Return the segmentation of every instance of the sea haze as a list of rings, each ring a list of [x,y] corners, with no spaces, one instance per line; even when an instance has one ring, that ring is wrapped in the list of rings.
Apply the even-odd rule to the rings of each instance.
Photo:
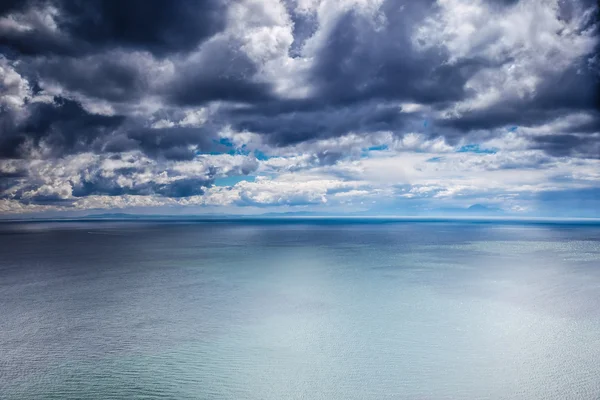
[[[396,221],[388,224],[322,221],[270,221],[197,222],[124,221],[0,223],[0,398],[5,399],[345,399],[599,399],[600,395],[600,224],[552,224]]]

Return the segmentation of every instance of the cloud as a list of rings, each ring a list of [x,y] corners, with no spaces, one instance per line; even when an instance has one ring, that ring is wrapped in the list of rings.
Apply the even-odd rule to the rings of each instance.
[[[275,179],[258,176],[254,182],[245,181],[239,182],[230,188],[214,187],[208,195],[209,202],[223,205],[234,204],[241,206],[271,207],[276,206],[301,206],[325,204],[334,196],[340,197],[344,194],[348,196],[363,195],[363,191],[353,190],[357,187],[360,187],[360,183],[348,182],[342,180],[316,176],[305,176],[301,178],[297,176],[283,175]]]
[[[222,207],[251,209],[307,207],[330,209],[371,208],[384,212],[408,212],[482,204],[505,209],[547,210],[550,197],[595,190],[598,186],[597,163],[600,159],[600,10],[592,0],[433,1],[351,0],[130,1],[28,0],[2,2],[0,9],[0,199],[3,212],[16,212],[121,207]],[[214,187],[216,179],[230,176],[237,184]]]
[[[224,28],[224,3],[217,1],[204,0],[200,2],[183,0],[176,3],[160,0],[151,2],[134,0],[124,3],[112,0],[70,1],[45,1],[39,0],[16,3],[10,2],[1,10],[3,17],[0,29],[1,44],[26,55],[47,54],[59,54],[76,55],[97,51],[98,48],[123,48],[147,50],[158,55],[164,55],[174,52],[188,51]]]
[[[59,159],[33,160],[7,160],[0,162],[0,178],[1,188],[0,198],[18,200],[24,203],[73,203],[84,197],[101,195],[114,197],[128,195],[155,196],[169,198],[179,198],[202,195],[217,177],[252,173],[258,167],[256,162],[244,156],[216,155],[203,155],[187,161],[167,161],[159,162],[136,151],[109,156],[104,154],[84,153],[69,155]]]
[[[473,95],[455,104],[440,117],[437,124],[458,129],[457,135],[464,131],[490,129],[511,125],[524,126],[535,126],[547,123],[560,116],[564,117],[574,112],[587,112],[597,123],[599,116],[600,77],[595,59],[598,48],[598,11],[586,2],[570,2],[572,9],[568,16],[564,6],[565,2],[519,1],[508,9],[497,9],[488,3],[480,2],[469,3],[447,0],[440,3],[439,11],[420,29],[419,35],[427,47],[444,43],[452,55],[450,62],[457,62],[462,59],[478,57],[486,60],[490,65],[478,71],[464,83]],[[568,128],[578,130],[574,125]]]
[[[407,3],[400,7],[392,2],[385,2],[374,15],[362,14],[352,9],[339,16],[317,53],[317,60],[312,71],[312,80],[318,88],[317,92],[319,97],[325,97],[327,102],[340,103],[353,103],[368,100],[384,100],[407,101],[429,104],[461,99],[466,95],[464,85],[467,79],[482,66],[482,61],[475,59],[465,59],[453,64],[445,63],[450,56],[444,48],[420,48],[413,43],[413,32],[426,15],[432,10],[430,2]]]
[[[41,102],[30,103],[24,106],[22,111],[26,115],[21,121],[11,124],[0,139],[0,156],[4,158],[27,158],[38,154],[44,157],[53,157],[86,150],[95,143],[98,139],[110,134],[123,122],[124,116],[107,116],[87,113],[78,102],[62,97],[55,97],[51,103]],[[7,126],[11,122],[5,122]]]
[[[177,77],[168,86],[164,88],[167,99],[178,105],[196,105],[203,104],[213,101],[250,102],[264,101],[270,97],[270,88],[267,83],[255,81],[254,77],[258,71],[257,67],[245,53],[235,46],[240,46],[240,43],[230,42],[225,38],[217,38],[203,46],[199,53],[194,55],[180,65],[176,73]]]

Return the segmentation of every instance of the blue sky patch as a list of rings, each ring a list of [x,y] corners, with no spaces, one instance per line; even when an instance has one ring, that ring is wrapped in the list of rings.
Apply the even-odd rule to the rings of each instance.
[[[455,152],[462,153],[467,153],[486,154],[495,154],[497,151],[493,149],[486,149],[480,148],[479,144],[470,144],[462,146]]]
[[[218,143],[227,147],[234,147],[234,145],[229,138],[220,138],[218,142]]]
[[[216,186],[233,186],[238,183],[242,181],[254,182],[255,178],[255,176],[228,176],[230,177],[216,178],[214,184]]]
[[[257,160],[264,161],[268,160],[269,159],[273,157],[267,155],[263,152],[259,150],[255,150],[254,153],[255,156]]]
[[[368,148],[367,147],[367,151],[379,151],[388,150],[388,145],[384,144],[381,145],[373,146],[372,146]]]
[[[384,144],[380,145],[378,145],[369,147],[367,148],[363,148],[361,152],[361,158],[365,158],[369,157],[369,153],[373,151],[384,151],[389,149],[388,145]]]

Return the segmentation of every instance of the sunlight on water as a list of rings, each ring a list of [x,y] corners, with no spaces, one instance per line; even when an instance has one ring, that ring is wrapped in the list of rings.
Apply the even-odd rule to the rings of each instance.
[[[109,223],[63,224],[41,225],[2,224],[0,255],[0,302],[3,308],[0,335],[0,391],[5,399],[114,399],[129,398],[228,399],[430,399],[599,398],[600,390],[600,228],[592,226],[501,226],[460,223],[405,223],[384,225],[188,224]]]

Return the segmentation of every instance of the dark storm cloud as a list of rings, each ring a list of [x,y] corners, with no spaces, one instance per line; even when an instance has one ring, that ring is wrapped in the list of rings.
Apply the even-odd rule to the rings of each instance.
[[[389,1],[384,4],[381,11],[385,22],[374,21],[370,18],[354,11],[349,11],[339,19],[324,46],[320,49],[312,75],[312,81],[318,86],[318,96],[331,103],[347,104],[368,100],[383,100],[412,101],[430,104],[463,99],[466,95],[464,85],[467,79],[484,66],[481,60],[466,60],[460,63],[451,65],[446,63],[449,55],[441,48],[422,50],[415,49],[411,40],[414,30],[431,11],[430,2],[411,2],[400,8],[393,2]]]
[[[125,59],[121,56],[116,54],[108,56],[73,58],[54,57],[37,61],[32,63],[37,75],[41,77],[48,83],[58,84],[73,92],[83,94],[89,97],[101,99],[113,102],[131,102],[143,98],[148,92],[151,78],[147,76],[145,71],[135,64],[135,60]]]
[[[202,41],[224,28],[224,2],[215,0],[180,0],[176,1],[164,0],[130,0],[126,1],[108,0],[63,0],[60,7],[67,14],[63,19],[63,25],[70,35],[86,42],[93,46],[120,46],[145,49],[160,54],[193,49]]]
[[[10,1],[0,11],[7,13],[11,11],[27,12],[30,6],[40,9],[44,7],[53,6],[58,10],[56,18],[57,30],[50,30],[41,23],[36,16],[18,15],[17,17],[34,23],[35,29],[5,33],[1,36],[0,43],[23,54],[78,54],[97,51],[99,47],[114,48],[128,48],[138,50],[146,50],[161,56],[174,52],[188,51],[224,28],[224,20],[225,2],[217,0],[181,0],[177,1],[161,0],[130,0],[126,1],[108,0],[34,0],[17,5]]]
[[[371,132],[375,131],[398,130],[409,125],[415,117],[411,114],[402,113],[402,109],[398,106],[381,105],[374,102],[370,103],[363,103],[341,107],[332,106],[315,100],[311,102],[290,102],[284,105],[277,103],[255,108],[231,110],[228,120],[232,121],[237,129],[266,134],[272,145],[282,146],[299,143],[307,140],[340,136],[350,132]]]
[[[322,137],[331,137],[353,132],[388,130],[400,133],[421,123],[425,115],[400,113],[398,103],[403,102],[426,104],[439,111],[474,95],[464,84],[478,72],[514,61],[509,58],[492,62],[481,57],[464,57],[449,64],[450,52],[443,46],[420,48],[415,44],[414,33],[437,9],[433,1],[399,3],[386,0],[375,17],[351,9],[340,15],[317,50],[314,63],[308,72],[308,80],[314,88],[312,96],[302,100],[287,100],[275,95],[270,84],[255,79],[260,67],[242,51],[243,43],[227,37],[214,37],[224,28],[225,2],[163,2],[159,1],[118,3],[110,1],[56,1],[58,32],[40,39],[47,57],[38,57],[20,68],[28,74],[87,97],[120,104],[132,104],[149,96],[159,96],[171,107],[199,106],[214,101],[245,103],[245,108],[224,108],[215,118],[218,123],[266,135],[270,144],[285,145]],[[598,73],[582,61],[558,75],[548,75],[530,98],[506,99],[490,108],[485,108],[431,121],[438,129],[431,134],[447,136],[453,141],[471,131],[496,128],[509,125],[530,126],[538,125],[570,112],[598,109]],[[135,149],[137,145],[150,155],[161,154],[173,159],[191,159],[194,155],[188,145],[202,145],[202,138],[184,130],[160,131],[130,125],[132,132],[103,141],[103,150]],[[175,66],[174,77],[159,87],[153,84],[164,77],[147,70],[151,59],[142,61],[123,53],[123,49],[151,51],[159,57],[171,52],[185,53],[197,48],[200,43],[205,43],[193,57]],[[289,54],[300,55],[304,42],[319,28],[315,14],[297,12],[292,1],[287,7],[293,22],[294,40]],[[84,57],[70,58],[48,44],[47,40],[63,41],[80,53],[95,52]],[[15,4],[7,9],[23,12],[49,4],[43,0],[19,6]],[[562,5],[560,11],[567,19],[575,8]],[[493,4],[512,6],[515,1],[489,1]],[[12,136],[7,142],[19,142]],[[498,40],[492,35],[487,41]]]
[[[364,17],[351,11],[340,18],[325,44],[320,50],[310,78],[317,90],[314,96],[301,102],[275,98],[269,84],[253,80],[259,68],[240,49],[242,44],[220,39],[206,44],[194,59],[177,68],[175,80],[160,90],[163,96],[174,105],[185,106],[201,105],[216,100],[247,104],[246,109],[227,111],[218,118],[223,124],[232,123],[234,127],[267,135],[272,144],[285,145],[319,137],[339,136],[352,131],[397,130],[403,127],[407,115],[401,115],[398,106],[375,105],[375,101],[417,101],[436,103],[464,97],[463,85],[465,80],[479,66],[476,60],[449,67],[441,65],[446,56],[437,50],[423,53],[413,50],[409,42],[411,30],[428,12],[430,4],[419,3],[400,10],[389,3],[382,11],[388,21],[382,31]],[[137,100],[149,92],[149,83],[154,78],[116,54],[91,56],[87,58],[53,57],[38,59],[32,69],[47,82],[54,82],[72,91],[103,100],[120,102]],[[158,154],[163,144],[169,158],[190,159],[194,154],[185,146],[196,143],[186,131],[173,130],[174,139],[155,141],[162,133],[154,130],[134,128],[134,132],[126,137],[135,139],[148,154]],[[297,47],[316,29],[314,17],[296,14],[295,29],[299,36],[295,39]],[[135,142],[112,137],[104,149],[134,149]],[[99,13],[96,3],[75,21],[89,19],[89,13]],[[64,12],[74,14],[82,4],[76,3]],[[79,39],[89,38],[83,33],[75,36]],[[384,39],[391,36],[397,39],[392,42]],[[181,146],[171,144],[182,140]],[[147,132],[145,139],[139,132]]]
[[[42,205],[63,206],[69,206],[74,203],[74,199],[66,199],[61,197],[57,194],[37,194],[32,196],[24,197],[20,197],[19,199],[23,204],[32,205]]]
[[[183,178],[174,180],[168,183],[159,183],[152,181],[145,182],[128,186],[120,186],[113,177],[108,178],[97,175],[85,177],[82,181],[73,185],[72,194],[76,199],[66,199],[57,193],[30,193],[40,185],[32,182],[16,191],[9,196],[1,194],[1,192],[21,183],[17,181],[0,180],[0,199],[5,198],[16,199],[25,204],[39,204],[66,205],[73,202],[78,198],[94,195],[119,196],[124,195],[158,195],[166,197],[181,198],[203,194],[206,188],[212,185],[214,179],[196,178]]]
[[[521,0],[487,0],[489,3],[493,5],[510,6],[516,5]]]
[[[351,10],[341,16],[318,51],[315,64],[309,72],[309,80],[315,88],[314,94],[305,100],[277,100],[255,102],[248,107],[229,110],[226,118],[236,129],[252,131],[266,135],[270,143],[281,146],[298,143],[306,140],[339,136],[352,132],[370,132],[383,130],[398,131],[423,122],[417,115],[403,113],[399,105],[387,103],[401,101],[440,104],[465,97],[464,83],[483,63],[479,60],[471,60],[451,66],[443,65],[448,56],[439,49],[422,52],[414,49],[410,41],[413,30],[431,10],[432,2],[407,3],[402,8],[395,6],[393,2],[386,2],[381,11],[385,24]],[[290,53],[296,54],[308,36],[313,34],[316,28],[316,19],[308,14],[291,12],[294,23],[294,42]]]
[[[108,116],[92,114],[83,109],[78,102],[57,96],[52,103],[32,103],[27,106],[27,117],[24,121],[14,124],[0,135],[0,157],[5,158],[24,158],[28,157],[27,150],[31,147],[37,150],[41,147],[50,152],[50,156],[55,157],[75,152],[88,151],[90,146],[98,139],[110,134],[119,127],[124,120],[124,116]]]
[[[138,148],[142,150],[146,155],[156,158],[163,158],[173,160],[190,160],[194,158],[198,152],[204,151],[217,150],[216,145],[213,140],[213,132],[205,128],[177,127],[169,128],[148,128],[136,129],[129,132],[127,137],[136,142]]]
[[[4,171],[0,168],[0,180],[7,180],[19,178],[23,178],[27,176],[26,171],[22,170],[8,171]]]
[[[154,181],[139,183],[129,186],[125,186],[119,185],[113,177],[108,178],[97,175],[90,177],[86,177],[81,183],[74,185],[73,190],[73,196],[78,197],[83,197],[91,195],[106,195],[110,196],[131,195],[158,195],[178,198],[204,194],[205,188],[211,186],[214,180],[202,178],[183,178],[174,180],[168,183],[158,183]]]
[[[24,8],[27,5],[28,1],[24,0],[3,0],[0,4],[0,16],[1,16],[10,12]]]
[[[89,113],[76,101],[57,96],[52,103],[30,103],[27,108],[27,118],[17,123],[8,111],[0,112],[0,120],[6,128],[0,135],[0,158],[8,159],[17,158],[29,158],[31,151],[37,151],[50,158],[90,151],[98,153],[108,152],[113,153],[140,150],[150,157],[171,160],[192,160],[198,152],[209,152],[228,151],[226,147],[215,141],[216,131],[208,125],[200,128],[184,127],[153,128],[140,126],[136,120],[126,121],[125,115],[107,116]]]
[[[217,170],[209,167],[202,175],[188,175],[168,165],[161,168],[150,160],[137,156],[123,159],[117,154],[114,161],[120,161],[122,167],[112,168],[100,158],[89,159],[77,170],[66,165],[61,167],[59,174],[55,176],[48,176],[39,173],[36,168],[25,164],[17,165],[0,164],[0,199],[14,199],[26,204],[65,204],[65,184],[69,192],[75,199],[93,195],[117,196],[126,195],[156,195],[177,198],[199,195],[203,194],[205,189],[213,184]]]
[[[0,163],[0,198],[2,198],[2,193],[11,188],[23,182],[27,178],[28,174],[27,170],[21,165],[13,165],[6,163]]]
[[[269,84],[256,82],[252,79],[258,70],[256,65],[240,49],[241,43],[232,43],[223,39],[206,44],[197,58],[177,71],[177,78],[166,90],[165,94],[175,105],[201,105],[211,101],[220,100],[225,101],[250,103],[261,102],[272,98]]]
[[[316,138],[338,136],[351,132],[371,132],[381,130],[399,131],[422,125],[424,116],[402,113],[398,102],[424,103],[439,108],[452,102],[465,99],[470,94],[465,88],[465,82],[482,68],[491,67],[491,63],[480,58],[467,59],[451,64],[447,63],[449,54],[442,48],[424,50],[416,49],[411,41],[414,30],[432,10],[432,2],[410,2],[399,8],[394,2],[386,2],[381,10],[381,22],[352,10],[345,13],[339,18],[318,52],[315,64],[309,72],[310,80],[316,90],[312,97],[301,101],[281,99],[231,111],[231,120],[236,128],[266,134],[272,144],[286,145]],[[312,21],[301,15],[293,15],[302,24],[309,25]],[[310,25],[299,28],[310,32]]]
[[[564,134],[554,134],[548,135],[537,136],[533,138],[532,148],[544,150],[547,153],[558,157],[573,156],[600,159],[600,137],[589,137],[580,135]]]
[[[458,129],[460,134],[473,130],[492,129],[510,125],[527,126],[536,126],[577,111],[590,113],[596,122],[585,124],[590,128],[598,131],[600,123],[600,75],[593,69],[586,66],[587,60],[582,60],[577,65],[559,74],[548,74],[532,95],[522,98],[508,98],[503,100],[491,107],[465,113],[455,117],[436,121],[439,126],[446,126]],[[577,131],[578,127],[574,126],[568,128]]]

